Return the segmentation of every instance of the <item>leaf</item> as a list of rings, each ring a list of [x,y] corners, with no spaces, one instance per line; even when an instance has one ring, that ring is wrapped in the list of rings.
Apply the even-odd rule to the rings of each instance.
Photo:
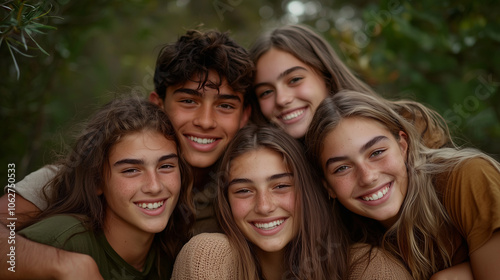
[[[17,62],[10,46],[11,45],[7,43],[7,48],[8,48],[10,53],[13,60],[17,75],[17,79],[19,80],[20,74],[20,70],[18,66]]]
[[[50,56],[37,42],[30,34],[31,33],[27,32],[28,35],[37,46],[40,50],[41,51],[48,56]]]

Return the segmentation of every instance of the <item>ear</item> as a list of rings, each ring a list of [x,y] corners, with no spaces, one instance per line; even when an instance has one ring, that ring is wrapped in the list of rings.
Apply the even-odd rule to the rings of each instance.
[[[164,108],[163,105],[164,102],[163,101],[156,92],[151,92],[149,96],[149,101],[154,104],[158,106],[163,109]]]
[[[408,136],[405,132],[401,131],[399,131],[399,145],[402,153],[405,159],[406,159],[407,155],[408,145]]]
[[[330,187],[328,183],[323,179],[322,182],[324,187],[327,191],[330,197],[332,198],[336,198],[336,196],[335,192],[334,192],[332,187]]]
[[[244,108],[240,121],[240,125],[239,128],[240,128],[244,127],[247,123],[250,117],[251,113],[251,107],[252,106],[248,105]]]

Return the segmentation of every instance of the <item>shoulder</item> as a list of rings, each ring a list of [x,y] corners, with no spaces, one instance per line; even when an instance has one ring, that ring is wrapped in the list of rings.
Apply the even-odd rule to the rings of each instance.
[[[230,279],[237,275],[237,268],[236,255],[226,236],[220,233],[203,233],[195,236],[187,243],[183,247],[176,259],[172,279]]]
[[[56,215],[38,222],[20,231],[20,234],[31,240],[61,248],[71,238],[76,236],[77,234],[87,232],[80,219],[70,215]]]
[[[361,244],[360,243],[352,245],[350,252],[350,260],[349,279],[355,280],[356,279],[370,280],[381,279],[392,279],[396,280],[413,279],[408,271],[401,262],[396,259],[380,248],[372,247],[367,244]]]

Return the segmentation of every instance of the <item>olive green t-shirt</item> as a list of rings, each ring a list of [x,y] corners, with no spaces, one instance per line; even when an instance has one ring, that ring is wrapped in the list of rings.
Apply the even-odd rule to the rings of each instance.
[[[123,279],[128,280],[151,279],[160,279],[159,273],[156,267],[156,257],[155,250],[151,250],[146,260],[143,271],[139,271],[122,259],[113,249],[102,232],[96,234],[85,229],[81,221],[75,217],[70,215],[58,215],[42,220],[18,232],[20,234],[31,240],[59,248],[69,251],[81,253],[89,255],[95,260],[104,279]],[[170,279],[173,263],[162,264],[162,274],[161,279]]]

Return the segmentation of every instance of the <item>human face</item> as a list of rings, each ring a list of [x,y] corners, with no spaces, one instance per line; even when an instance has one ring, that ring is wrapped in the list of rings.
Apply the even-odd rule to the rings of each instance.
[[[281,155],[269,149],[262,148],[241,155],[233,160],[230,167],[228,197],[233,217],[238,227],[245,237],[264,252],[270,253],[281,252],[288,243],[296,236],[298,229],[298,223],[295,219],[295,188],[293,180],[293,176],[285,165]]]
[[[162,105],[172,124],[177,133],[180,143],[182,155],[191,166],[199,168],[211,167],[219,158],[238,130],[247,123],[250,113],[250,108],[244,108],[244,93],[236,92],[224,80],[219,89],[208,87],[198,89],[199,83],[194,81],[188,81],[183,84],[168,87],[165,99]],[[218,83],[218,76],[216,72],[209,70],[208,83]]]
[[[304,63],[288,52],[272,48],[260,57],[256,65],[255,90],[263,115],[269,120],[285,129],[288,134],[295,138],[300,138],[304,136],[308,129],[318,105],[328,96],[328,92],[325,81],[321,75],[308,65]]]
[[[178,200],[181,184],[181,178],[179,168],[176,142],[166,139],[160,132],[144,131],[126,135],[111,148],[109,156],[104,187],[98,191],[102,192],[106,201],[105,232],[109,240],[125,234],[129,236],[142,236],[151,238],[165,228]]]
[[[399,133],[399,139],[395,138],[386,127],[379,122],[371,119],[359,117],[345,118],[339,123],[337,127],[328,134],[324,141],[324,147],[321,153],[321,161],[331,197],[337,198],[346,208],[355,213],[378,221],[387,227],[391,226],[397,219],[400,208],[407,193],[408,181],[405,163],[407,148],[406,135],[403,131]]]

